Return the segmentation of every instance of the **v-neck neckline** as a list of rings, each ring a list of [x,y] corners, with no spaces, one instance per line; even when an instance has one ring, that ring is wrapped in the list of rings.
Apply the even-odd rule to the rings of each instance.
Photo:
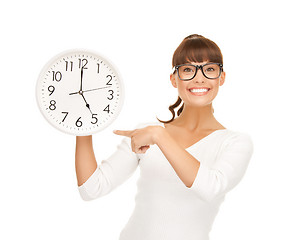
[[[223,131],[229,130],[226,128],[224,129],[218,129],[212,132],[206,136],[201,139],[190,146],[186,148],[184,148],[182,149],[187,150],[193,147],[202,143],[211,136],[218,132]],[[165,124],[163,123],[160,124],[165,128]]]

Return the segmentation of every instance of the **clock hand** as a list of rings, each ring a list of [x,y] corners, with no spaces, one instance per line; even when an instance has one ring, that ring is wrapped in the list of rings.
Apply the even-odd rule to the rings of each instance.
[[[95,90],[107,88],[112,87],[110,86],[106,86],[108,87],[103,87],[92,89],[86,90],[82,92],[85,92],[94,91]]]
[[[81,67],[81,78],[80,91],[82,91],[82,87],[83,73],[83,67]]]
[[[82,91],[82,93],[96,90],[101,89],[108,88],[112,86],[108,86],[106,87],[102,87],[93,89],[89,89],[89,90]],[[79,94],[81,92],[75,92],[73,93],[69,93],[69,95]]]
[[[79,94],[79,92],[75,92],[73,93],[69,93],[69,95]]]
[[[90,106],[87,102],[82,92],[81,95],[83,98],[86,104],[86,106],[90,111],[93,116],[92,110],[91,112]]]

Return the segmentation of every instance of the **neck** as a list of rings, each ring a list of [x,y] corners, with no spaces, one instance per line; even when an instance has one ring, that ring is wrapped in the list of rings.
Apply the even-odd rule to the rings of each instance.
[[[178,126],[181,126],[185,128],[189,131],[200,131],[214,128],[214,126],[218,126],[219,123],[218,123],[213,114],[212,104],[211,104],[201,107],[184,105],[184,107],[182,113],[177,117],[175,121]]]

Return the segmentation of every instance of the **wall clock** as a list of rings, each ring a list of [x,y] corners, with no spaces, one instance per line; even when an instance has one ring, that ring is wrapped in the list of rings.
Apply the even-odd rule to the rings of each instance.
[[[59,54],[51,59],[43,68],[38,78],[36,88],[36,97],[39,108],[42,114],[51,125],[62,132],[78,136],[82,136],[91,135],[106,128],[116,119],[120,112],[123,104],[124,96],[124,86],[118,71],[111,62],[97,53],[87,50],[69,50]]]

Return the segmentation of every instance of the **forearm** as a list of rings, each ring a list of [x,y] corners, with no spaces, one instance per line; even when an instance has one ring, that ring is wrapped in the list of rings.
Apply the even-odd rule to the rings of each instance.
[[[77,178],[78,186],[82,185],[89,177],[93,174],[97,167],[97,163],[95,157],[92,144],[92,136],[77,136],[76,139],[76,144],[75,161],[75,165]]]
[[[191,187],[194,181],[198,171],[200,164],[200,162],[184,149],[178,145],[178,144],[167,132],[165,128],[161,128],[156,135],[155,133],[155,139],[156,143],[166,158],[174,169],[178,176],[187,187]]]

